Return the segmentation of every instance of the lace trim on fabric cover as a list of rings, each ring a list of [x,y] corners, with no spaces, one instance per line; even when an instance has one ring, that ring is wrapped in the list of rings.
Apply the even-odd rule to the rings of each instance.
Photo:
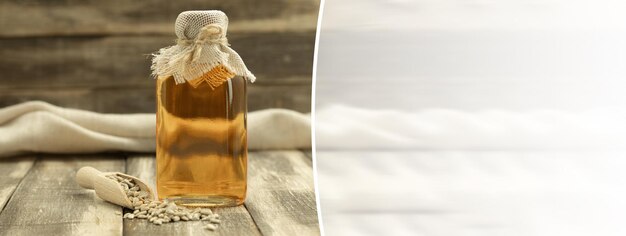
[[[167,77],[172,76],[177,84],[190,82],[206,74],[218,66],[228,74],[232,74],[242,76],[251,82],[254,82],[256,78],[246,67],[241,57],[234,50],[230,48],[226,37],[226,33],[228,25],[228,19],[224,12],[212,10],[213,11],[186,11],[179,14],[175,24],[175,32],[178,39],[176,45],[160,49],[157,53],[153,54],[152,65],[152,74],[156,77]],[[205,80],[214,86],[221,81],[213,81]],[[194,84],[197,86],[197,80]]]

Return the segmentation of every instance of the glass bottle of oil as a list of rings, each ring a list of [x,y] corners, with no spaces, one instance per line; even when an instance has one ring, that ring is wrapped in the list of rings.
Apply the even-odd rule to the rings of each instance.
[[[247,81],[254,81],[254,76],[247,69],[238,54],[227,46],[225,33],[228,22],[225,14],[220,11],[188,11],[180,14],[176,21],[177,45],[162,49],[153,59],[153,73],[156,77],[157,119],[157,150],[157,192],[160,199],[169,199],[186,206],[231,206],[243,204],[246,195],[247,185],[247,130],[246,125],[247,103],[246,87]]]

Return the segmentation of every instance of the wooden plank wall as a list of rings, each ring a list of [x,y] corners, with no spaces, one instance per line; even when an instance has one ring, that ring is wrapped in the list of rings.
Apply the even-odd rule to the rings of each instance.
[[[111,0],[104,1],[96,0],[77,1],[67,0],[48,1],[42,0],[10,0],[0,2],[0,84],[0,107],[30,100],[42,100],[58,105],[102,112],[127,113],[154,112],[154,81],[150,77],[148,54],[173,43],[175,36],[173,30],[174,20],[180,11],[200,9],[218,9],[228,13],[230,22],[229,40],[233,47],[244,59],[249,68],[257,75],[258,81],[249,87],[249,110],[277,107],[306,112],[310,111],[311,81],[315,32],[319,1],[315,0],[270,0],[264,1],[220,0],[210,1],[198,0],[176,1],[157,0],[141,1]]]

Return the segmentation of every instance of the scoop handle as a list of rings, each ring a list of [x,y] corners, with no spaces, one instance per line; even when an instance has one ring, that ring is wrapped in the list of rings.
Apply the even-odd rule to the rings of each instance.
[[[94,189],[94,180],[99,177],[103,175],[103,173],[92,167],[87,166],[80,169],[79,169],[77,173],[75,178],[77,183],[82,187],[88,189]]]

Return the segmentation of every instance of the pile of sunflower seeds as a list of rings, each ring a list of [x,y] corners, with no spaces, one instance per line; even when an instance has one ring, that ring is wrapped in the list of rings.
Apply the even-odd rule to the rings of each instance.
[[[166,223],[181,221],[201,221],[206,222],[204,228],[210,230],[216,230],[220,222],[219,215],[214,213],[208,208],[194,208],[192,209],[176,205],[174,202],[150,200],[148,192],[142,189],[131,179],[116,175],[106,175],[107,178],[117,181],[121,185],[132,204],[134,212],[125,214],[123,218],[132,219],[136,218],[141,219],[147,219],[152,223],[159,225]]]

